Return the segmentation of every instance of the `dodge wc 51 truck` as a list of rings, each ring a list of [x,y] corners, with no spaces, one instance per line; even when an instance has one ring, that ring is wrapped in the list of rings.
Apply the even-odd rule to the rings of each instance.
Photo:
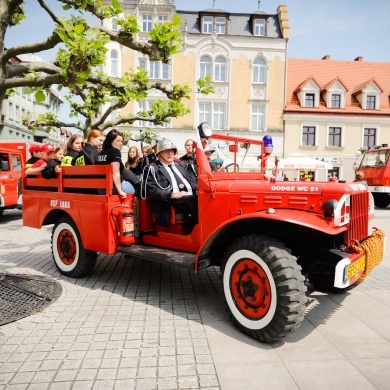
[[[105,194],[112,194],[112,166],[64,167],[57,178],[47,180],[40,178],[24,178],[23,203],[23,221],[25,226],[40,228],[44,225],[53,224],[51,243],[54,262],[60,273],[72,277],[83,277],[93,270],[99,251],[108,254],[121,253],[143,259],[185,267],[196,273],[209,266],[220,267],[226,307],[234,324],[242,331],[261,342],[272,342],[291,334],[302,322],[306,305],[306,278],[315,286],[342,292],[363,280],[369,271],[383,259],[384,237],[380,230],[369,233],[369,220],[374,217],[372,197],[364,185],[328,182],[274,182],[265,176],[266,161],[272,151],[272,139],[268,136],[256,140],[212,133],[207,123],[202,123],[196,131],[196,162],[198,169],[198,223],[177,217],[172,209],[168,228],[157,225],[151,210],[144,184],[138,196],[130,195],[123,201],[116,195],[98,195],[98,189],[106,189]],[[211,172],[201,141],[208,138],[225,141],[234,157],[230,172]],[[259,166],[257,172],[239,172],[237,154],[243,145],[257,155]]]

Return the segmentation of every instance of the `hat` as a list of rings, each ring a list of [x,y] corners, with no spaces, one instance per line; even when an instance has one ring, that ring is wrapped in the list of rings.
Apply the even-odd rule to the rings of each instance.
[[[42,145],[35,144],[31,144],[33,145],[30,145],[29,150],[30,153],[36,152],[40,152],[42,147]]]
[[[223,160],[220,158],[216,158],[211,161],[215,164],[223,164]]]
[[[44,144],[41,149],[42,152],[50,153],[55,151],[55,147],[53,145],[49,144]]]
[[[164,138],[157,144],[157,150],[156,154],[158,155],[161,152],[167,150],[173,150],[176,155],[177,150],[176,146],[168,139]]]
[[[215,152],[216,149],[212,146],[209,144],[208,143],[204,149],[204,152],[211,152],[211,153]]]

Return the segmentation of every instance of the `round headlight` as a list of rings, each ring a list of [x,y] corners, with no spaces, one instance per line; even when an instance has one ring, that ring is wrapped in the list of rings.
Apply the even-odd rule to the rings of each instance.
[[[325,204],[323,206],[325,217],[329,217],[334,216],[334,213],[336,208],[338,204],[338,201],[334,199],[332,199],[325,202]]]

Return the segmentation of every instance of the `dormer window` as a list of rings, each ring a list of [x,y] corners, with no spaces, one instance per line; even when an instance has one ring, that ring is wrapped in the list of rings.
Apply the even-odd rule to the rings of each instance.
[[[225,16],[219,15],[202,15],[201,18],[201,24],[202,28],[201,32],[205,34],[210,34],[214,31],[218,33],[219,34],[226,34],[227,32],[227,19],[229,19]]]
[[[315,94],[311,93],[306,93],[305,96],[305,107],[314,107],[315,105]]]
[[[265,20],[263,19],[254,19],[254,35],[257,36],[265,36]]]
[[[366,100],[366,109],[375,109],[376,107],[376,96],[371,95],[367,95]]]
[[[332,94],[331,97],[331,108],[341,108],[341,95],[339,94]]]

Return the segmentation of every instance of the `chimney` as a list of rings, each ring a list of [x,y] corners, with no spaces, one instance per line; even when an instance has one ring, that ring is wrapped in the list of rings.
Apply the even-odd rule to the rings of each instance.
[[[359,56],[355,58],[354,61],[358,61],[362,62],[363,61],[363,57],[361,56]]]
[[[321,59],[324,60],[330,60],[330,55],[326,55]]]

